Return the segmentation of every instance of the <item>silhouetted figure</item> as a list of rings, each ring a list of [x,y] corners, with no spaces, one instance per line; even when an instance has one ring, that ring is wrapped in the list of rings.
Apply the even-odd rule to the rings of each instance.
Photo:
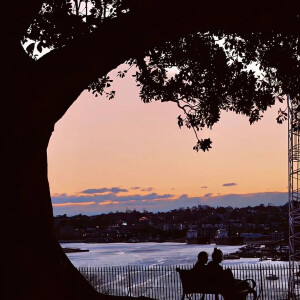
[[[214,248],[212,255],[212,260],[207,265],[207,270],[212,280],[217,283],[221,281],[223,285],[225,293],[224,291],[223,296],[224,300],[239,300],[246,299],[247,295],[247,292],[243,293],[238,292],[242,290],[248,289],[249,285],[247,281],[234,278],[232,271],[230,268],[224,270],[220,263],[223,261],[223,253],[220,249]]]
[[[212,256],[212,261],[210,261],[207,265],[207,270],[210,277],[212,281],[213,281],[217,284],[222,283],[224,287],[225,292],[222,294],[225,300],[230,300],[235,298],[233,298],[234,290],[234,278],[231,270],[229,269],[224,270],[222,266],[221,267],[221,263],[223,260],[223,253],[220,249],[216,248],[214,248],[214,250],[211,256]]]
[[[221,275],[223,271],[223,267],[219,264],[223,261],[223,253],[220,249],[214,248],[214,250],[211,256],[212,256],[212,261],[211,261],[207,264],[208,272],[211,274],[217,275]]]
[[[192,269],[193,270],[197,271],[201,271],[205,269],[206,267],[207,261],[208,263],[208,253],[204,251],[200,251],[202,252],[199,252],[198,256],[198,260]]]

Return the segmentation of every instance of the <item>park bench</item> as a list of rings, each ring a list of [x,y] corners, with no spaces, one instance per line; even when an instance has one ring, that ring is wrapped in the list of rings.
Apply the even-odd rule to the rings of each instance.
[[[203,300],[206,294],[211,294],[215,295],[215,299],[218,300],[220,295],[228,294],[228,292],[232,292],[234,288],[235,292],[234,294],[231,299],[238,300],[245,300],[250,293],[253,300],[257,299],[256,283],[253,279],[249,279],[241,280],[238,285],[238,289],[233,287],[235,286],[228,284],[224,278],[213,276],[204,271],[188,270],[181,269],[177,268],[176,270],[179,274],[181,280],[183,292],[181,300],[184,300],[186,296],[188,299],[192,299],[192,294],[202,294],[201,300],[202,298]]]

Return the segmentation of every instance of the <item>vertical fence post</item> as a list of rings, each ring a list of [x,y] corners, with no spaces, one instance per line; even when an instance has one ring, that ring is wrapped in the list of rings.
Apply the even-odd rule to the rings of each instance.
[[[261,298],[262,300],[264,299],[264,295],[263,280],[262,269],[262,265],[260,263],[260,292]]]
[[[128,276],[128,295],[131,296],[131,281],[130,274],[130,270],[129,266],[127,266]]]

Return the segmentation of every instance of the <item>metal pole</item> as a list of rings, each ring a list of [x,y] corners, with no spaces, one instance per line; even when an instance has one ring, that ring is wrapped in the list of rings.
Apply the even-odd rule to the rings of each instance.
[[[300,171],[300,114],[300,109],[299,101],[295,99],[291,99],[289,95],[287,96],[288,110],[288,134],[289,138],[288,141],[289,145],[288,156],[289,184],[289,286],[288,299],[296,299],[295,292],[295,261],[300,261],[300,193],[299,189]]]

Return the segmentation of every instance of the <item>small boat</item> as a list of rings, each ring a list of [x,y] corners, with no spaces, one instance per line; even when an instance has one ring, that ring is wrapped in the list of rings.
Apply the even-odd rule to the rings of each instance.
[[[259,259],[259,261],[263,261],[268,260],[268,257],[266,256],[261,256]]]
[[[227,260],[240,259],[240,256],[232,253],[228,254],[225,254],[224,256],[224,260]]]
[[[278,280],[279,278],[277,275],[273,274],[268,274],[270,275],[266,276],[266,279],[269,280]]]

